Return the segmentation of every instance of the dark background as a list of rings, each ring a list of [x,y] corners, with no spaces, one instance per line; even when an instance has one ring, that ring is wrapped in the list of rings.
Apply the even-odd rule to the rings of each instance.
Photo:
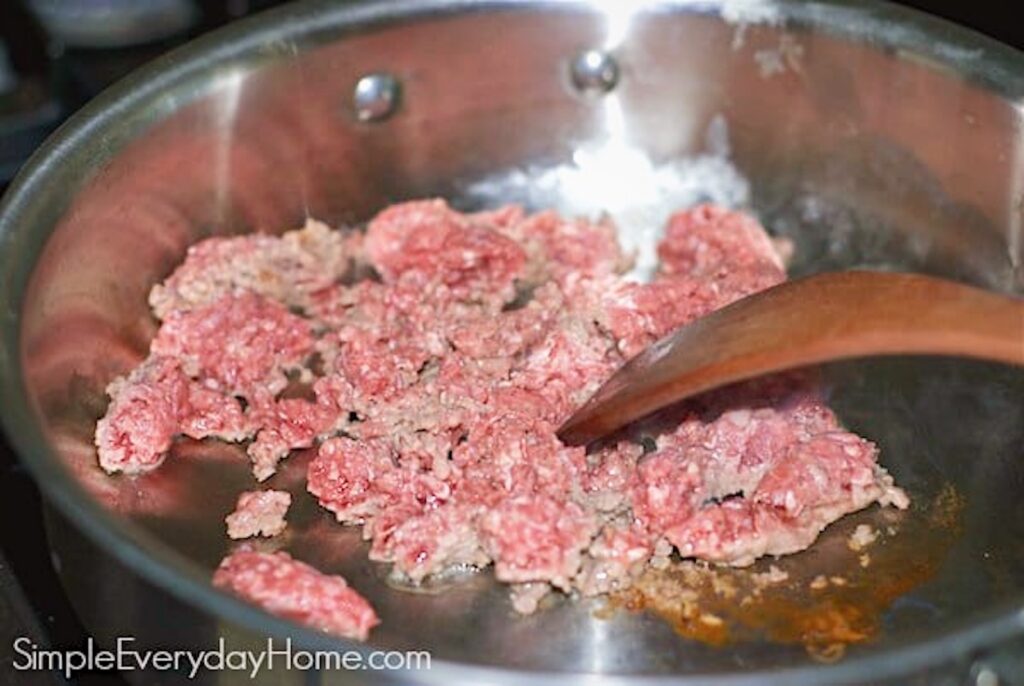
[[[0,40],[7,48],[10,75],[16,79],[16,88],[0,89],[0,192],[37,144],[68,115],[110,82],[168,49],[231,20],[279,4],[281,0],[192,0],[191,5],[197,10],[186,28],[133,45],[114,48],[70,47],[53,38],[28,9],[29,0],[0,0]],[[0,654],[6,654],[15,636],[34,635],[39,643],[68,647],[82,647],[86,635],[64,597],[50,565],[41,516],[38,490],[0,436],[0,643]],[[1000,2],[956,0],[908,0],[902,3],[972,28],[1011,45],[1024,50],[1024,8],[1015,10],[1016,0]],[[4,659],[0,664],[0,684],[58,684],[63,682],[52,675],[14,674]],[[86,674],[75,682],[81,684],[121,683],[115,675]]]

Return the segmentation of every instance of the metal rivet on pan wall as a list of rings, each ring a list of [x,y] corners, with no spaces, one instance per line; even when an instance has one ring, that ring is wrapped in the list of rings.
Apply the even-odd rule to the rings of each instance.
[[[613,56],[603,50],[591,49],[580,53],[573,58],[570,64],[570,75],[572,84],[579,92],[587,94],[598,94],[610,92],[617,84],[620,74],[619,65]]]
[[[358,80],[353,91],[353,105],[356,117],[359,121],[366,122],[382,121],[394,113],[398,106],[400,94],[400,85],[397,79],[389,73],[376,73],[364,76]]]

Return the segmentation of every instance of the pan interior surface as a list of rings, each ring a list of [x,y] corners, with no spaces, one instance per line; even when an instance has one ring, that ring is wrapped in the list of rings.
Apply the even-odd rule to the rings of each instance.
[[[643,3],[628,12],[571,3],[380,3],[342,10],[328,3],[303,5],[210,37],[107,94],[24,174],[4,217],[6,291],[19,346],[13,355],[41,438],[25,458],[59,467],[87,499],[187,560],[198,575],[208,575],[230,547],[222,524],[238,493],[254,486],[242,449],[214,443],[178,443],[162,468],[138,479],[108,478],[96,464],[92,429],[106,406],[105,385],[143,359],[156,325],[146,306],[147,291],[179,263],[189,245],[211,235],[294,229],[308,216],[353,228],[390,202],[439,195],[466,210],[508,203],[616,218],[624,242],[638,250],[641,279],[660,224],[670,210],[707,199],[753,211],[772,233],[794,241],[794,275],[856,266],[935,273],[1009,293],[1024,293],[1024,195],[1024,58],[940,23],[878,5],[756,2],[740,14],[711,4]],[[907,514],[870,509],[832,526],[810,550],[776,563],[798,578],[846,575],[866,589],[850,605],[872,631],[846,648],[845,661],[935,637],[949,627],[1024,605],[1024,373],[1003,366],[953,360],[894,358],[832,365],[822,371],[832,404],[850,428],[880,444],[882,462],[914,500]],[[303,489],[308,452],[293,455],[267,486],[292,491],[296,501],[286,537],[272,543],[326,571],[341,573],[373,602],[384,622],[369,639],[373,647],[430,650],[435,660],[529,670],[622,674],[715,673],[816,665],[800,635],[764,625],[724,643],[695,640],[663,613],[564,600],[530,617],[518,617],[489,571],[416,593],[393,587],[384,568],[369,562],[357,530],[338,526]],[[400,84],[395,110],[377,122],[359,116],[351,97],[360,77],[388,73]],[[573,59],[591,48],[615,59],[618,79],[597,89],[578,88]],[[891,533],[879,544],[874,565],[861,569],[846,543],[853,528],[864,523]],[[802,589],[795,602],[813,605],[813,593]]]

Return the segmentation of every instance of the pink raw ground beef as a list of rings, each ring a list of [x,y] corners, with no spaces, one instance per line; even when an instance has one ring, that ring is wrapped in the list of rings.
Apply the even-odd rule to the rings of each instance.
[[[488,552],[495,561],[496,575],[500,580],[511,582],[527,582],[544,581],[565,590],[572,589],[572,580],[579,571],[583,551],[589,544],[597,528],[597,522],[578,504],[544,496],[525,495],[506,499],[481,518],[481,526]]]
[[[229,591],[271,613],[337,636],[365,641],[371,629],[380,621],[370,604],[341,577],[326,575],[282,552],[266,553],[243,550],[231,554],[222,561],[213,577],[214,585]]]
[[[311,447],[318,436],[328,431],[337,422],[337,413],[324,405],[301,398],[272,398],[262,397],[252,407],[249,414],[254,424],[259,427],[255,439],[246,450],[251,460],[253,473],[257,480],[263,481],[275,473],[277,464],[293,450]]]
[[[706,205],[675,214],[658,249],[662,265],[654,283],[630,283],[621,274],[628,266],[610,224],[563,219],[550,212],[529,216],[517,207],[464,215],[437,199],[390,206],[370,222],[364,237],[346,237],[314,223],[282,237],[216,238],[193,247],[184,263],[150,299],[163,323],[148,360],[130,376],[111,385],[112,404],[96,431],[101,463],[108,471],[142,472],[156,467],[176,435],[246,440],[256,479],[267,479],[291,450],[317,446],[307,474],[308,491],[343,524],[361,526],[373,560],[392,564],[392,574],[413,584],[452,568],[493,564],[497,577],[513,585],[514,607],[531,612],[552,588],[592,595],[622,589],[651,559],[660,563],[671,552],[725,564],[746,565],[761,555],[780,555],[806,548],[831,521],[875,502],[905,507],[907,499],[878,464],[875,445],[845,430],[823,401],[811,375],[787,374],[712,393],[638,424],[631,437],[592,453],[559,443],[555,428],[630,356],[680,325],[786,278],[782,259],[762,227],[748,215]],[[352,282],[351,274],[377,275]]]
[[[441,200],[426,200],[397,205],[383,211],[369,225],[365,245],[368,258],[389,284],[406,278],[417,283],[439,283],[446,287],[452,298],[500,303],[513,297],[514,279],[520,275],[526,260],[525,251],[514,241],[495,230],[493,224],[453,211]]]
[[[173,312],[183,312],[212,302],[227,294],[238,292],[252,292],[291,306],[307,307],[317,292],[330,286],[352,268],[352,255],[357,251],[360,234],[344,234],[330,229],[322,223],[310,220],[303,229],[286,233],[281,237],[258,235],[208,239],[191,247],[185,262],[164,283],[154,287],[149,299],[155,313],[161,320]]]
[[[96,439],[101,466],[109,472],[142,473],[160,465],[176,434],[198,439],[214,437],[230,441],[240,441],[251,435],[251,428],[238,401],[196,383],[183,372],[177,359],[154,354],[127,377],[115,380],[107,389],[112,401],[105,416],[97,424]]]
[[[301,369],[304,361],[313,351],[312,327],[309,321],[289,312],[283,304],[249,292],[226,295],[193,310],[169,312],[150,348],[153,354],[177,358],[190,376],[201,379],[207,388],[243,397],[252,402],[262,395],[275,395],[287,386],[286,371]]]
[[[233,539],[241,539],[256,536],[274,537],[286,529],[285,515],[291,504],[292,498],[288,492],[271,490],[244,492],[239,496],[235,510],[225,518],[228,536]]]

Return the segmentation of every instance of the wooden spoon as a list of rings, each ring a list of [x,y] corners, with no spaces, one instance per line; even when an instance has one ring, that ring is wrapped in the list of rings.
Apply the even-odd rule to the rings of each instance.
[[[586,444],[656,410],[696,394],[750,378],[812,364],[873,355],[912,354],[964,356],[1024,365],[1024,301],[936,278],[913,274],[853,271],[817,275],[780,284],[726,306],[674,331],[627,362],[559,429],[558,436],[568,444]]]

